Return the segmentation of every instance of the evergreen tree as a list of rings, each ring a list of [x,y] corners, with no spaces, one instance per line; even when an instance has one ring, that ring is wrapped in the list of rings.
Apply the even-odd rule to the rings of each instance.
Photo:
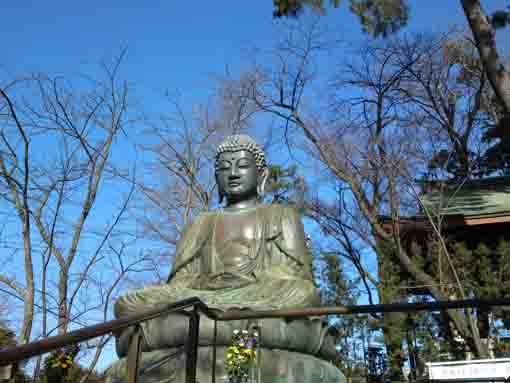
[[[10,329],[4,321],[0,321],[0,350],[4,348],[9,348],[17,346],[18,344],[16,337],[15,332]],[[13,365],[14,369],[14,373],[11,372],[11,374],[14,378],[11,383],[22,383],[28,381],[28,379],[20,365]],[[0,365],[0,370],[7,367],[1,367]]]
[[[364,31],[376,37],[381,36],[386,37],[390,34],[399,30],[407,24],[409,13],[409,8],[405,0],[350,0],[350,11],[358,17]],[[324,12],[326,4],[324,0],[273,0],[275,17],[282,17],[287,16],[296,17],[307,7]],[[338,7],[342,1],[338,0],[331,0],[330,3],[333,7]]]
[[[338,350],[337,358],[335,363],[342,371],[348,380],[352,380],[355,376],[364,376],[366,372],[361,358],[362,354],[355,347],[360,343],[355,339],[360,339],[363,348],[365,348],[365,341],[366,323],[364,318],[353,316],[330,316],[329,320],[332,327],[331,331],[334,335]],[[354,279],[346,273],[342,259],[335,253],[324,253],[317,256],[319,284],[321,295],[321,303],[326,306],[352,305],[356,303],[359,297],[356,291],[356,286],[359,281],[358,279]]]
[[[297,166],[293,165],[288,167],[284,167],[276,165],[268,165],[269,175],[265,188],[265,191],[272,203],[290,204],[295,206],[303,213],[304,200],[306,189],[306,185],[303,177],[297,174]]]
[[[14,347],[18,344],[17,343],[14,331],[10,330],[6,324],[0,321],[0,348],[7,348]]]

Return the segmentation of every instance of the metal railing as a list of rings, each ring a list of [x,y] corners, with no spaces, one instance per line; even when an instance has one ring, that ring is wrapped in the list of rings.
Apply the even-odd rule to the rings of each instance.
[[[446,380],[432,379],[428,380],[427,383],[510,383],[510,378],[486,378],[468,379],[465,378],[461,379],[450,379]]]
[[[127,359],[128,363],[127,376],[128,383],[137,383],[139,375],[139,365],[143,341],[140,323],[172,313],[177,313],[187,316],[189,320],[188,341],[185,346],[186,358],[186,383],[196,383],[196,370],[198,346],[200,319],[200,313],[214,321],[212,377],[212,382],[215,383],[217,321],[225,321],[247,319],[280,318],[294,318],[316,316],[380,313],[430,311],[467,308],[486,308],[498,306],[510,306],[510,298],[503,298],[484,300],[473,299],[424,303],[405,303],[319,307],[262,311],[240,310],[230,310],[225,312],[211,309],[198,298],[190,298],[181,301],[117,319],[69,332],[63,335],[54,336],[20,346],[0,351],[0,367],[18,363],[22,360],[41,355],[58,349],[105,335],[119,332],[130,327],[135,328],[129,347]]]

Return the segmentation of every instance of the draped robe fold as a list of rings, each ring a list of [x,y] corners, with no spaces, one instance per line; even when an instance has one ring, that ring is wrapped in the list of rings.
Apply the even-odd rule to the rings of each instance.
[[[225,272],[215,248],[214,235],[215,220],[220,219],[221,211],[202,213],[186,229],[177,247],[172,271],[166,285],[152,286],[129,292],[118,300],[115,306],[115,313],[117,317],[139,310],[144,306],[152,307],[158,303],[168,303],[197,295],[209,306],[224,309],[231,307],[244,307],[256,310],[290,307],[305,307],[319,304],[319,297],[313,283],[311,268],[311,257],[306,246],[303,227],[298,213],[294,208],[277,205],[263,205],[257,208],[257,235],[254,265],[250,278],[240,275],[240,282],[232,279],[221,283],[221,277]]]
[[[198,297],[208,306],[216,309],[243,308],[255,310],[263,310],[317,306],[320,302],[318,292],[314,285],[311,267],[312,260],[307,248],[302,222],[296,209],[279,205],[260,205],[256,210],[256,236],[250,253],[253,262],[246,273],[226,270],[217,249],[215,241],[215,227],[225,212],[219,211],[202,213],[188,226],[177,246],[172,271],[166,284],[130,291],[115,303],[115,316],[119,317],[164,303],[170,303],[191,297]],[[292,321],[277,319],[262,320],[267,344],[271,346],[315,354],[322,348],[327,325],[319,318],[308,318]],[[174,347],[184,343],[187,326],[186,319],[171,316],[146,322],[143,326],[148,351],[164,347]],[[221,323],[218,344],[226,344],[230,341],[232,325],[246,325],[240,321],[233,324]],[[212,340],[212,327],[201,323],[200,344],[210,344]],[[119,355],[123,355],[127,349],[127,340],[118,339],[117,347]],[[329,347],[326,354],[333,355],[335,350]]]

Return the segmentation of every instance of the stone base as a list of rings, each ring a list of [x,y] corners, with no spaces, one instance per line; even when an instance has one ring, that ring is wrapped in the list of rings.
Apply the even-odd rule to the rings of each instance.
[[[345,378],[338,368],[328,362],[310,355],[282,350],[261,348],[260,353],[260,383],[345,383]],[[185,383],[185,352],[161,364],[155,363],[165,356],[175,353],[178,349],[167,349],[157,351],[143,352],[140,365],[142,372],[139,383]],[[224,363],[226,347],[217,346],[216,371],[216,381],[212,382],[212,346],[198,348],[197,374],[196,378],[199,383],[227,383],[226,371]],[[108,368],[106,383],[122,383],[127,381],[126,357],[121,359]],[[257,383],[257,379],[252,383]]]

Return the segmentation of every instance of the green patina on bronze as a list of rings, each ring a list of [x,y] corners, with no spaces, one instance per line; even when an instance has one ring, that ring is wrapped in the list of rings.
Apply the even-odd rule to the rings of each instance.
[[[203,213],[196,217],[185,231],[177,246],[172,269],[167,284],[152,286],[127,292],[115,304],[115,316],[119,317],[153,307],[158,304],[175,302],[190,297],[198,297],[211,307],[220,310],[235,308],[261,310],[318,306],[320,302],[318,290],[314,286],[311,268],[312,260],[306,244],[304,230],[299,213],[291,207],[261,203],[267,172],[263,151],[250,137],[239,135],[228,137],[218,149],[215,167],[220,200],[226,199],[226,205],[216,211]],[[267,319],[256,321],[261,331],[261,343],[263,358],[262,374],[278,379],[274,372],[288,365],[289,377],[282,380],[291,383],[300,381],[304,376],[294,376],[297,367],[301,372],[304,365],[326,368],[335,381],[343,381],[343,375],[326,361],[335,358],[335,347],[328,333],[328,324],[319,317],[295,320]],[[174,314],[143,323],[144,346],[141,360],[143,368],[150,368],[155,355],[162,355],[186,343],[188,325],[187,318]],[[142,378],[142,382],[180,382],[182,373],[168,373],[169,365],[181,366],[180,361],[169,361]],[[216,344],[221,347],[228,346],[234,329],[243,329],[253,325],[253,321],[218,322]],[[112,374],[123,379],[126,354],[132,332],[127,330],[117,337],[117,351],[122,360],[111,368]],[[204,356],[213,343],[213,321],[201,318],[199,343]],[[268,348],[282,350],[280,358],[268,357]],[[199,362],[199,375],[210,372]],[[224,379],[223,369],[219,368],[218,380]],[[218,357],[221,361],[225,355],[218,352]]]
[[[248,307],[252,309],[273,309],[287,307],[302,307],[318,305],[318,295],[314,288],[311,271],[311,258],[307,250],[301,222],[298,214],[294,209],[280,206],[263,206],[234,213],[218,212],[201,214],[191,225],[184,235],[177,249],[173,268],[175,271],[167,284],[162,286],[154,286],[128,293],[117,301],[115,311],[117,316],[124,315],[132,311],[138,311],[144,305],[151,307],[156,303],[198,296],[208,305],[215,308]],[[244,225],[250,228],[256,238],[229,238],[223,241],[219,238],[218,231],[226,235],[231,221],[237,222],[237,227]]]

